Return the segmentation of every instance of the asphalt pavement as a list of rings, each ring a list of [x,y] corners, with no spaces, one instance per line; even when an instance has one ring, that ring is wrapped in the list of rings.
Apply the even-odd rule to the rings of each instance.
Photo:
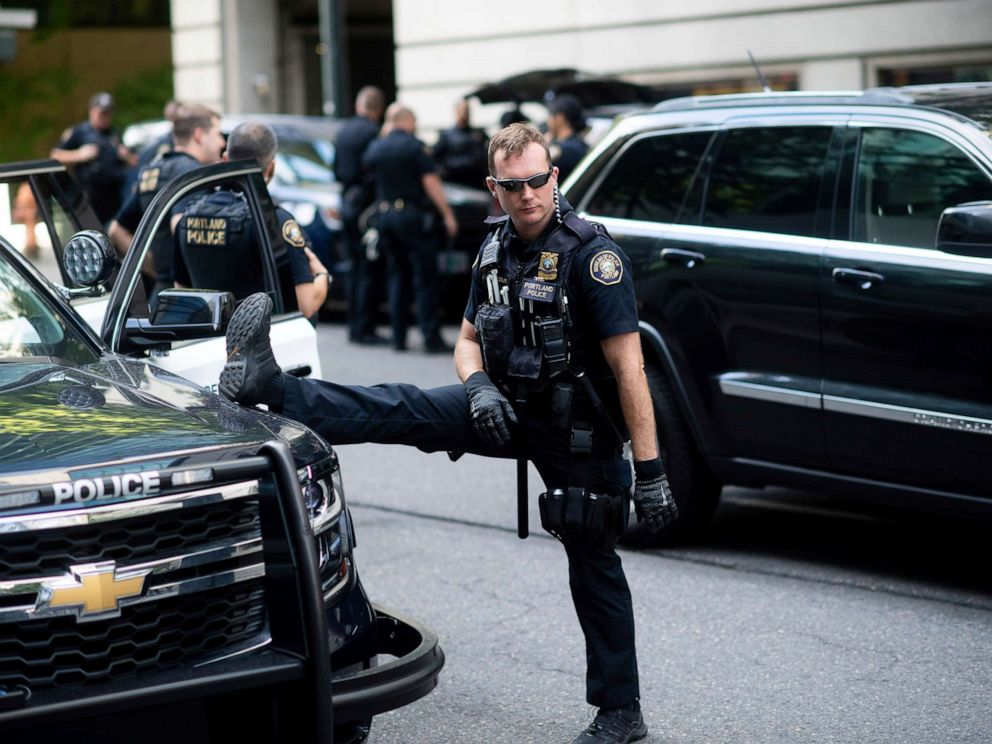
[[[711,530],[697,545],[675,549],[621,549],[634,601],[642,695],[650,742],[980,742],[992,740],[990,653],[992,649],[992,582],[989,578],[989,526],[780,489],[727,488]],[[514,463],[468,456],[452,464],[446,456],[397,446],[351,445],[338,448],[357,534],[358,571],[372,600],[426,623],[437,631],[448,659],[438,688],[423,700],[376,718],[369,741],[375,744],[569,742],[596,713],[584,700],[584,653],[567,586],[567,566],[561,546],[540,530],[535,506],[531,511],[532,536],[523,542],[516,537]],[[417,353],[415,338],[410,353],[348,345],[341,325],[323,324],[319,330],[324,376],[339,382],[362,384],[400,380],[428,387],[456,381],[450,357]],[[535,501],[541,484],[532,470],[530,489]]]

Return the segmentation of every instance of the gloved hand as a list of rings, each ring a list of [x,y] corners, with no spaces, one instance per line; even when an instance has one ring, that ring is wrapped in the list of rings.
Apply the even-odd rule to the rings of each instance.
[[[485,372],[479,371],[470,376],[464,383],[468,398],[473,427],[481,439],[487,444],[493,446],[503,446],[510,442],[511,436],[509,424],[517,424],[517,418],[508,400],[492,382]]]
[[[678,518],[678,509],[671,492],[667,477],[660,458],[638,462],[634,464],[636,478],[633,498],[638,521],[646,521],[647,528],[651,533],[658,532],[666,525]]]

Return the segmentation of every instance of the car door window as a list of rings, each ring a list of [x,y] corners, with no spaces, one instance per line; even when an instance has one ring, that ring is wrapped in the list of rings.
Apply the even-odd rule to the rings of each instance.
[[[707,226],[788,234],[813,237],[817,204],[832,128],[823,126],[740,128],[728,132],[711,169],[707,182],[703,222]]]
[[[992,182],[958,147],[936,136],[923,132],[886,128],[867,128],[863,130],[855,184],[852,237],[854,241],[926,248],[934,247],[939,216],[945,208],[966,202],[992,199]]]
[[[712,132],[692,132],[687,133],[651,136],[636,141],[623,151],[589,202],[588,211],[595,215],[645,221],[666,222],[676,221],[683,200],[695,174],[700,160],[712,136]]]

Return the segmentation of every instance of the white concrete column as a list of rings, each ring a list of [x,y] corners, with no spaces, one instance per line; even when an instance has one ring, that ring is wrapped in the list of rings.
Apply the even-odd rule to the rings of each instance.
[[[223,64],[222,16],[220,0],[171,0],[172,35],[172,53],[174,69],[174,94],[179,101],[200,103],[222,111],[225,103]]]

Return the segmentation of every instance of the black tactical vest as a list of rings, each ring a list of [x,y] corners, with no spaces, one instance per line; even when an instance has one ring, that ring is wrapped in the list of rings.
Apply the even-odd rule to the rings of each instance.
[[[240,300],[255,292],[264,290],[264,279],[259,250],[251,229],[250,210],[243,193],[221,190],[207,195],[189,204],[177,228],[177,241],[194,287],[230,291]]]
[[[190,155],[180,152],[168,152],[140,170],[136,187],[142,215],[146,213],[151,202],[164,186],[179,176],[199,166],[198,162]],[[174,244],[170,228],[164,223],[156,232],[152,243],[153,261],[156,279],[171,285],[173,278],[173,258]]]
[[[481,254],[479,268],[487,298],[477,313],[476,325],[487,373],[496,381],[509,386],[525,385],[530,391],[543,391],[550,381],[567,372],[573,374],[585,370],[583,330],[574,323],[569,307],[568,286],[572,259],[577,249],[603,234],[597,226],[568,211],[563,215],[562,222],[545,241],[536,260],[520,265],[513,276],[507,276],[507,262],[501,259],[502,252],[507,249],[508,235],[504,222],[490,237]]]

